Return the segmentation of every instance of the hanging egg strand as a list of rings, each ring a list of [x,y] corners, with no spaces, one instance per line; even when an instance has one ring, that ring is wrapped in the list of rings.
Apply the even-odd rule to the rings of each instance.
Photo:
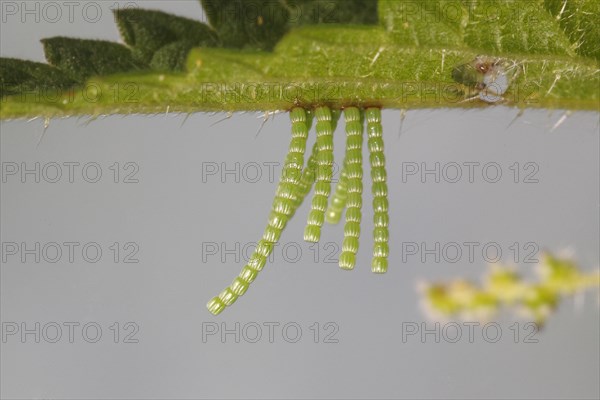
[[[321,105],[312,111],[297,107],[290,111],[292,130],[291,140],[265,231],[248,262],[230,285],[208,302],[207,307],[210,312],[217,315],[243,295],[265,266],[267,260],[287,223],[291,219],[314,185],[314,192],[303,238],[310,242],[318,242],[321,235],[321,228],[324,222],[335,224],[339,222],[345,209],[344,236],[339,264],[341,269],[354,269],[359,243],[363,187],[362,152],[366,121],[370,157],[374,215],[374,239],[372,271],[378,273],[386,273],[389,249],[387,184],[380,108],[371,107],[363,109],[349,107],[344,109],[346,140],[345,155],[339,181],[332,196],[331,184],[333,173],[333,135],[340,112]],[[313,114],[316,120],[316,142],[305,166],[304,161],[309,130]]]

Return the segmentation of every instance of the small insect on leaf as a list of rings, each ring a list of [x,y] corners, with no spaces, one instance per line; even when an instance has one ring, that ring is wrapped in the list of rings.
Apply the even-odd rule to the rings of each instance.
[[[452,72],[452,76],[453,80],[461,84],[471,88],[483,89],[483,75],[481,71],[481,66],[478,61],[479,57],[470,62],[459,65],[453,68]]]
[[[469,89],[475,91],[475,96],[469,97],[466,101],[478,99],[488,103],[493,103],[504,100],[502,96],[509,88],[511,81],[508,75],[509,68],[506,67],[507,62],[505,60],[486,56],[479,56],[470,62],[454,67],[452,73],[452,78]]]

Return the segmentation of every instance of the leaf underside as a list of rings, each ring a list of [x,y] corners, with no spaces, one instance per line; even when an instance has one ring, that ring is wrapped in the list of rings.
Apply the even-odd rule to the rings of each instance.
[[[501,103],[515,106],[598,110],[600,101],[600,2],[593,0],[443,0],[427,2],[396,0],[264,0],[252,2],[253,10],[242,0],[201,0],[210,25],[158,11],[131,9],[117,11],[116,19],[124,44],[57,37],[42,40],[48,64],[5,58],[0,59],[1,119],[9,118],[172,112],[268,110],[285,110],[297,106],[312,107],[323,105],[339,108],[350,106],[399,108],[448,107],[486,107],[491,105],[477,98],[477,91],[452,77],[452,69],[483,55],[502,61],[510,83]]]

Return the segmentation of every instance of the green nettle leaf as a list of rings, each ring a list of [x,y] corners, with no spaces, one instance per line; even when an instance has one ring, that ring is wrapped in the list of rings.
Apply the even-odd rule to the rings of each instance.
[[[556,22],[549,13],[545,12],[535,2],[529,1],[518,3],[518,7],[501,0],[492,0],[482,2],[468,10],[470,17],[465,34],[464,42],[471,48],[478,49],[490,54],[506,54],[517,53],[532,55],[537,54],[552,55],[575,56],[575,52],[571,48],[570,43],[562,30],[557,26]],[[502,24],[492,24],[496,20],[502,21]],[[487,29],[488,26],[492,27],[491,31]]]
[[[377,14],[377,1],[373,0],[264,0],[250,2],[242,0],[201,0],[203,6],[210,23],[217,31],[223,43],[223,47],[234,48],[271,51],[282,37],[292,28],[296,26],[318,24],[376,24],[378,19]]]
[[[289,11],[290,25],[294,26],[299,25],[322,24],[340,24],[373,25],[378,24],[377,1],[367,0],[356,0],[352,1],[344,0],[334,0],[330,1],[316,0],[285,0],[286,7]]]
[[[421,2],[385,0],[380,2],[379,12],[380,21],[391,39],[399,43],[403,43],[405,47],[419,47],[430,46],[439,47],[444,46],[459,47],[463,46],[464,31],[466,27],[466,9],[460,1]],[[450,9],[452,13],[442,18],[442,12],[448,13]]]
[[[186,66],[187,56],[191,49],[196,46],[194,43],[184,40],[168,44],[162,47],[154,53],[150,62],[150,66],[153,70],[162,71],[184,71]]]
[[[98,90],[92,102],[75,87],[75,94],[65,93],[62,97],[24,96],[14,87],[5,90],[0,118],[92,114],[164,112],[167,107],[173,112],[270,110],[326,105],[335,109],[352,105],[395,108],[454,107],[489,107],[491,103],[515,106],[598,110],[600,98],[600,24],[596,24],[600,3],[596,0],[539,0],[523,1],[501,0],[438,0],[434,1],[370,0],[263,0],[256,2],[237,0],[202,0],[210,25],[150,10],[122,10],[117,15],[117,22],[126,45],[61,38],[46,39],[44,43],[49,63],[73,79]],[[20,74],[2,71],[3,82],[24,80],[41,88],[55,87],[58,92],[64,88],[64,82],[55,83],[56,75],[48,75],[48,81],[27,79]],[[113,96],[114,88],[134,85],[136,96]],[[489,101],[484,101],[481,91],[495,83],[497,88]]]
[[[201,0],[209,21],[218,33],[225,47],[240,48],[248,48],[262,50],[271,50],[288,29],[289,12],[281,2],[270,0],[262,0],[249,2],[242,0]]]
[[[215,31],[207,25],[200,22],[185,18],[171,15],[160,11],[135,9],[120,9],[115,12],[116,22],[122,37],[126,44],[130,46],[136,58],[147,64],[155,63],[162,69],[166,65],[173,63],[178,66],[185,63],[185,54],[181,61],[173,58],[181,53],[183,43],[189,43],[187,50],[195,46],[201,47],[206,46],[211,47],[219,45],[219,40]],[[162,49],[162,53],[157,61],[153,61],[156,52]],[[180,44],[168,50],[162,48],[176,42]]]
[[[58,69],[50,66],[46,64],[9,58],[0,58],[0,96],[8,95],[32,91],[36,89],[43,90],[66,89],[78,83],[69,77]]]
[[[100,75],[107,75],[139,69],[145,69],[145,65],[134,58],[131,51],[128,47],[119,44],[106,41],[73,39],[64,37],[55,37],[42,40],[46,58],[49,63],[79,81],[83,81],[91,76]]]
[[[559,22],[560,26],[565,32],[575,51],[581,56],[593,58],[600,62],[600,25],[599,21],[600,11],[600,2],[596,1],[576,0],[544,0],[544,6]]]

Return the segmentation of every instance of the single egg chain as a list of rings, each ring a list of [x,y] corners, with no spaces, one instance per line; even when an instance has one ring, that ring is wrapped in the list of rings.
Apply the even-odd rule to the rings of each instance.
[[[346,152],[344,166],[346,172],[347,182],[347,192],[344,237],[342,245],[342,252],[339,259],[339,266],[343,269],[353,269],[356,262],[356,255],[359,247],[360,225],[362,217],[361,209],[362,207],[362,195],[363,187],[362,180],[363,174],[362,165],[363,159],[362,154],[363,134],[364,130],[362,114],[359,109],[354,107],[345,109],[346,131]]]
[[[320,240],[321,230],[324,220],[325,212],[327,208],[328,199],[331,193],[331,184],[333,172],[333,127],[331,110],[327,107],[320,107],[315,110],[317,139],[317,171],[314,194],[304,234],[304,240],[310,242],[317,242]]]
[[[339,223],[342,215],[342,213],[346,206],[347,197],[348,193],[347,188],[347,170],[345,160],[344,165],[340,174],[340,178],[328,207],[325,214],[325,221],[330,224],[335,224]]]
[[[368,144],[370,156],[374,217],[374,231],[373,229],[374,243],[372,265],[372,271],[375,273],[387,273],[389,249],[388,243],[389,237],[388,224],[389,226],[387,176],[385,166],[384,145],[382,136],[383,132],[381,121],[381,109],[371,108],[366,111],[368,139]]]
[[[306,197],[310,191],[313,185],[316,178],[317,162],[317,157],[318,147],[316,143],[313,147],[312,152],[307,162],[307,166],[304,168],[298,187],[298,193],[297,197],[294,202],[294,207],[293,214],[300,207],[303,201]]]
[[[328,200],[331,195],[331,183],[333,172],[333,135],[340,112],[324,106],[315,109],[317,140],[304,167],[304,159],[309,129],[313,113],[297,106],[291,110],[292,136],[266,229],[254,252],[241,272],[227,288],[208,302],[207,307],[210,312],[217,315],[243,295],[265,265],[267,260],[287,223],[301,205],[314,184],[315,188],[304,237],[306,241],[315,242],[319,240],[326,212],[330,217],[327,222],[338,223],[345,208],[344,239],[339,264],[342,269],[353,269],[356,263],[356,255],[359,245],[363,186],[362,147],[365,120],[367,121],[368,143],[370,155],[374,213],[374,246],[372,264],[372,272],[383,273],[387,271],[388,243],[388,212],[387,189],[380,108],[360,109],[356,107],[344,108],[346,131],[346,150],[340,180],[332,197],[332,202],[328,207]]]
[[[340,174],[340,178],[325,214],[325,221],[330,224],[336,224],[340,222],[342,214],[346,206],[348,195],[348,166],[347,162],[348,158],[348,148],[346,148],[346,154],[344,158],[343,165]],[[347,112],[353,112],[360,117],[361,113],[359,109],[355,107],[350,107],[343,110],[346,117],[346,127],[353,122],[348,119]],[[362,131],[362,127],[358,128]]]
[[[248,263],[230,286],[225,289],[217,296],[210,300],[207,306],[210,312],[216,315],[235,302],[237,298],[245,293],[258,274],[263,268],[276,243],[279,239],[281,233],[297,207],[302,201],[299,197],[302,192],[300,183],[302,170],[304,163],[304,156],[308,134],[308,128],[306,111],[301,108],[294,108],[290,113],[292,124],[292,137],[270,214],[268,224],[264,232],[263,237],[259,242]]]

